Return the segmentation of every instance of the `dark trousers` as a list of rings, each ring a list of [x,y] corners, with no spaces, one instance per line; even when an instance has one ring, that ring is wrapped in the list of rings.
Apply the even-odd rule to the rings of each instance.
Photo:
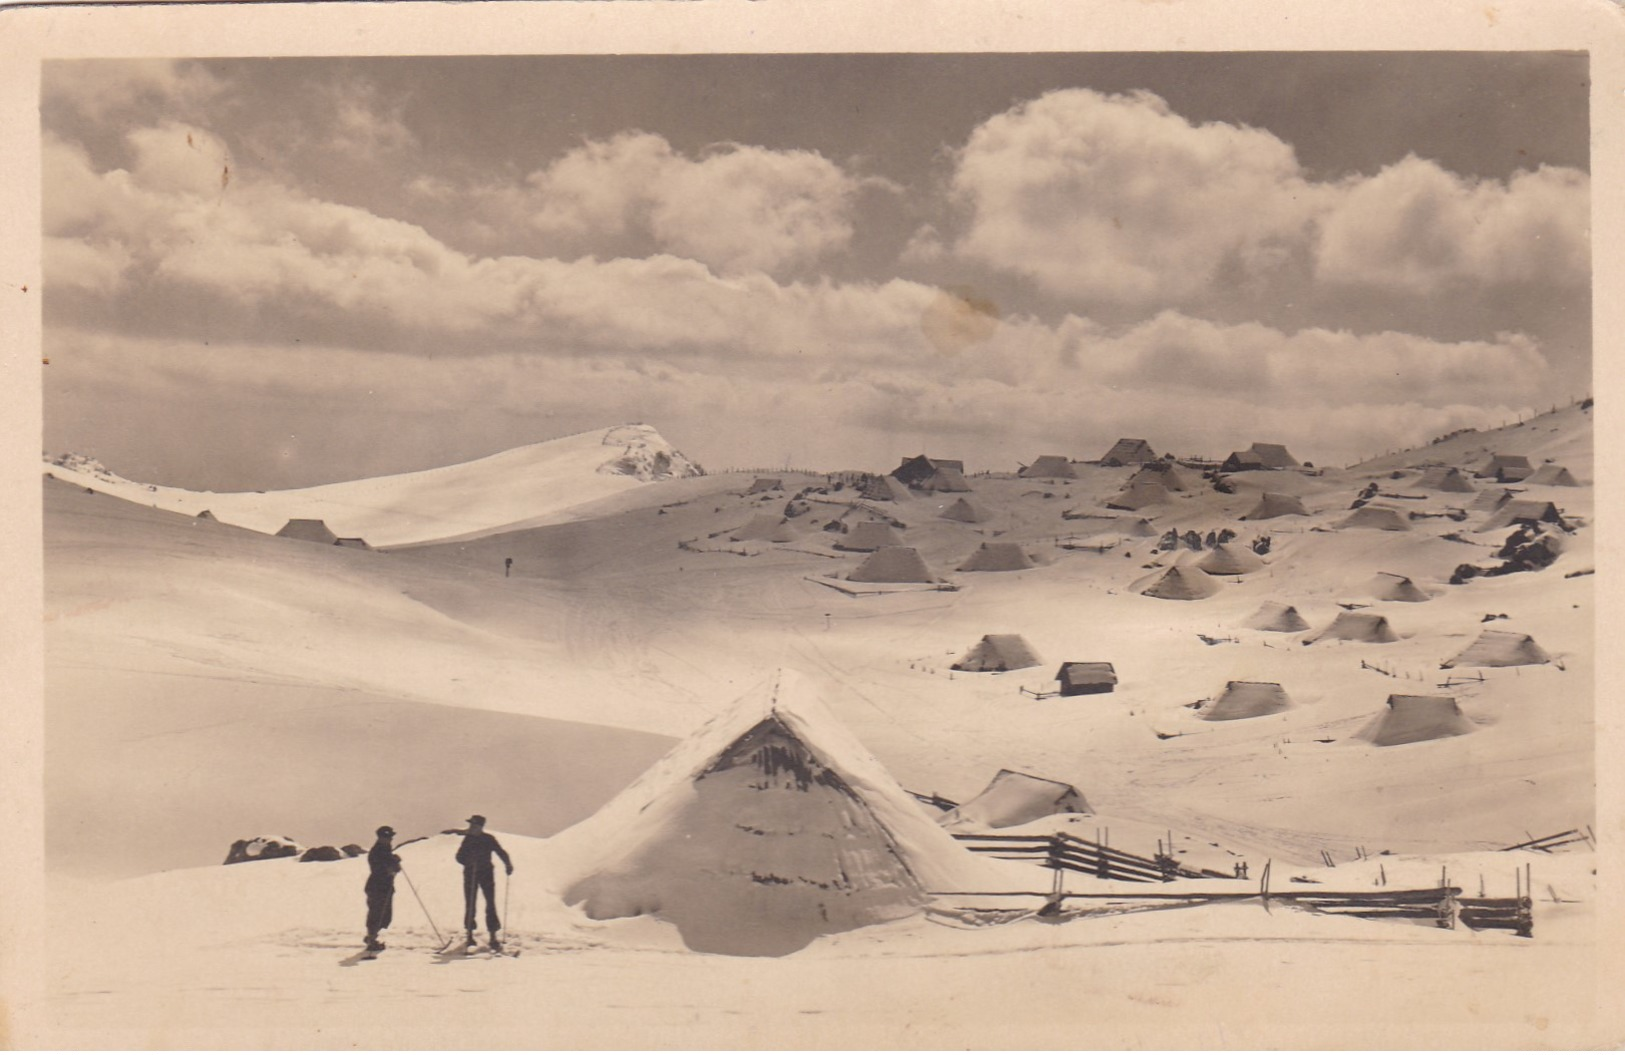
[[[500,928],[500,922],[494,903],[494,869],[464,869],[465,912],[464,929],[471,932],[475,929],[476,911],[479,892],[483,891],[485,899],[485,921],[487,930],[495,934]]]
[[[392,921],[392,909],[393,889],[371,890],[366,891],[368,909],[367,914],[367,934],[375,935],[389,926]]]

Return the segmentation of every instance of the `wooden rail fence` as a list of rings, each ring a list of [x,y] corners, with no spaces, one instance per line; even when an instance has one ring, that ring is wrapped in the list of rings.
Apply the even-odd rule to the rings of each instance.
[[[1324,913],[1370,919],[1431,920],[1440,928],[1454,928],[1458,923],[1473,930],[1508,929],[1523,937],[1533,937],[1532,881],[1526,867],[1518,872],[1518,895],[1509,898],[1463,897],[1461,887],[1450,885],[1447,873],[1441,872],[1439,886],[1419,889],[1363,891],[1271,890],[1270,865],[1266,864],[1256,890],[1239,891],[1141,892],[1066,892],[1061,882],[1065,872],[1076,872],[1102,879],[1146,883],[1169,882],[1181,878],[1232,879],[1237,877],[1210,870],[1191,871],[1163,853],[1148,859],[1063,833],[1047,836],[955,833],[954,837],[970,850],[1007,860],[1028,861],[1055,871],[1055,883],[1049,892],[1026,891],[938,892],[939,896],[1028,896],[1046,899],[1041,914],[1056,915],[1067,901],[1110,901],[1118,904],[1173,907],[1228,901],[1258,900],[1267,908],[1272,900]]]
[[[1473,930],[1494,929],[1512,930],[1521,937],[1532,937],[1533,927],[1533,901],[1528,895],[1511,898],[1458,898],[1458,918],[1463,925]]]
[[[1105,845],[1063,833],[1046,836],[955,833],[954,837],[972,851],[1010,860],[1029,861],[1046,868],[1076,872],[1102,879],[1152,883],[1169,881],[1179,878],[1236,878],[1232,875],[1209,870],[1191,870],[1183,867],[1172,857],[1165,855],[1147,858],[1117,850]]]

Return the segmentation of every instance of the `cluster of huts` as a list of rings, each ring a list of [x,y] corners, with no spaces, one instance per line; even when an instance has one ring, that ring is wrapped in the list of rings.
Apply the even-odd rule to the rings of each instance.
[[[1385,709],[1354,736],[1381,747],[1445,738],[1474,731],[1474,725],[1462,712],[1455,697],[1438,695],[1390,694]],[[1193,704],[1203,721],[1226,722],[1269,716],[1292,709],[1294,702],[1280,683],[1232,679],[1213,698]],[[1440,665],[1442,669],[1511,667],[1550,663],[1552,657],[1526,632],[1484,629],[1470,645]],[[1035,650],[1020,634],[987,634],[952,665],[953,671],[998,674],[1041,667],[1044,663]],[[1053,695],[1067,697],[1114,692],[1120,680],[1113,663],[1102,661],[1069,661],[1062,663],[1051,678],[1059,687]],[[1323,630],[1304,639],[1304,644],[1325,640],[1389,643],[1398,639],[1385,617],[1372,613],[1345,611]],[[1270,632],[1299,633],[1310,627],[1293,606],[1269,602],[1247,620],[1247,627]]]
[[[1469,470],[1447,465],[1424,466],[1408,486],[1443,494],[1473,495],[1472,509],[1488,515],[1480,530],[1564,524],[1561,512],[1552,502],[1519,497],[1507,484],[1577,485],[1576,477],[1562,465],[1532,466],[1524,455],[1495,454]],[[1136,468],[1119,492],[1104,501],[1107,509],[1133,514],[1184,492],[1203,490],[1229,473],[1307,469],[1281,444],[1259,442],[1216,465],[1182,463],[1158,454],[1145,439],[1119,439],[1095,465]],[[1248,546],[1228,531],[1203,540],[1191,533],[1193,551],[1131,583],[1132,591],[1158,600],[1193,601],[1216,595],[1227,581],[1264,569],[1267,547]],[[857,480],[865,500],[899,501],[917,494],[952,493],[956,498],[939,516],[968,524],[987,523],[994,515],[972,495],[962,462],[922,455],[905,459],[889,474]],[[833,548],[868,555],[846,578],[859,583],[933,583],[940,580],[898,528],[882,519],[845,525]],[[1473,729],[1452,697],[1396,694],[1359,737],[1384,746],[1457,735]],[[1301,634],[1304,646],[1324,642],[1388,643],[1400,639],[1388,616],[1349,605],[1316,631],[1292,605],[1267,601],[1244,624],[1263,633]],[[1279,683],[1235,680],[1198,706],[1203,721],[1233,721],[1282,713],[1294,703]],[[990,634],[977,641],[951,665],[956,672],[996,674],[1042,667],[1044,661],[1020,634]],[[1441,665],[1446,668],[1548,663],[1549,657],[1528,634],[1485,630],[1471,647]],[[1339,530],[1410,531],[1413,523],[1405,510],[1379,501],[1380,488],[1373,484],[1332,527]],[[1068,659],[1052,675],[1058,697],[1112,693],[1119,677],[1112,662]],[[1033,559],[1018,542],[984,541],[958,566],[958,571],[1014,571],[1033,567]],[[1378,602],[1422,603],[1431,595],[1408,576],[1385,572],[1375,574],[1366,592]],[[1240,520],[1256,522],[1310,514],[1300,498],[1283,490],[1265,490]],[[1061,455],[1042,455],[1020,469],[1019,478],[1058,481],[1079,478],[1078,463]],[[768,518],[736,536],[780,540],[783,525]],[[1157,530],[1141,519],[1136,536],[1153,537]],[[1185,549],[1186,539],[1175,534],[1170,550]]]
[[[889,474],[857,480],[863,499],[880,502],[905,500],[916,494],[958,493],[958,498],[939,516],[972,525],[993,520],[993,513],[971,496],[962,461],[922,455],[906,458]],[[1169,499],[1174,493],[1201,489],[1205,484],[1200,471],[1158,455],[1146,439],[1121,437],[1096,464],[1103,466],[1139,466],[1120,492],[1106,502],[1107,509],[1133,512]],[[872,554],[846,578],[860,583],[931,583],[940,581],[914,549],[907,547],[896,527],[882,523],[854,524],[834,545],[836,549]],[[1014,571],[1034,566],[1031,557],[1015,542],[985,542],[958,567],[959,571]],[[1077,463],[1062,455],[1041,455],[1018,472],[1019,478],[1050,480],[1077,479]],[[1291,515],[1308,515],[1300,500],[1291,495],[1266,492],[1243,519],[1262,520]],[[1256,443],[1249,450],[1263,459],[1260,468],[1293,468],[1301,466],[1281,444]],[[1211,570],[1216,574],[1234,574],[1232,568],[1254,567],[1244,552],[1233,547],[1214,553]],[[763,520],[732,538],[752,537],[785,542],[795,529]],[[1130,526],[1136,536],[1156,534],[1147,521]],[[776,480],[757,480],[747,494],[778,484]]]

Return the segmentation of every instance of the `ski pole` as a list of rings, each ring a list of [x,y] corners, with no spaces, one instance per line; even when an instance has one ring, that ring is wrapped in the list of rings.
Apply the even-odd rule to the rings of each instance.
[[[402,875],[407,881],[409,886],[436,936],[437,942],[445,942],[439,932],[413,882],[402,865],[400,869]]]
[[[504,926],[508,926],[511,931],[511,921],[509,917],[509,896],[511,893],[511,870],[506,875],[504,881],[504,897],[503,920]]]

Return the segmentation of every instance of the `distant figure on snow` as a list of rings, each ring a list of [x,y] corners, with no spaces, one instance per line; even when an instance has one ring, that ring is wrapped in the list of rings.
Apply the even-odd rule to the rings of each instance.
[[[509,577],[511,572],[511,568],[514,562],[512,557],[507,557],[505,560],[505,577]]]
[[[464,922],[468,945],[474,945],[478,892],[483,891],[485,899],[485,923],[490,936],[490,948],[500,952],[501,946],[498,935],[501,925],[494,903],[494,870],[492,854],[499,856],[503,861],[508,875],[512,874],[513,866],[509,855],[496,839],[484,830],[486,818],[477,814],[467,819],[468,828],[462,832],[464,838],[456,854],[456,859],[463,867],[463,885],[465,897],[465,913]]]
[[[369,874],[364,887],[367,900],[366,949],[371,952],[381,951],[386,947],[378,938],[379,933],[390,925],[392,918],[392,905],[395,876],[401,869],[400,858],[393,851],[392,840],[396,833],[390,826],[385,825],[376,830],[377,840],[368,852]]]

